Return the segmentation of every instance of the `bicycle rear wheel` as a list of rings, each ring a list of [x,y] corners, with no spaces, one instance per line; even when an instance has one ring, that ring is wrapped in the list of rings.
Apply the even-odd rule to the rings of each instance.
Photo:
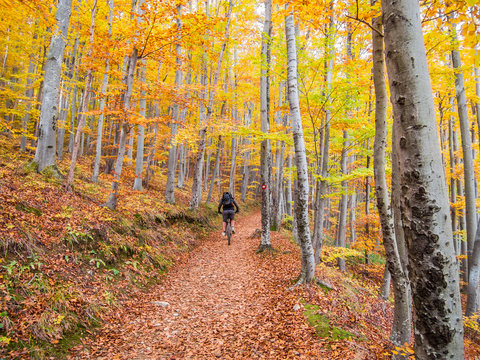
[[[228,245],[230,245],[232,235],[232,231],[230,219],[227,223],[226,228],[226,234],[228,241]]]

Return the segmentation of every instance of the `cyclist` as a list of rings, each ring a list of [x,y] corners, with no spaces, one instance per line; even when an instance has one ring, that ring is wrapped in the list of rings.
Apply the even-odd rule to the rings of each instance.
[[[221,209],[223,205],[223,230],[222,235],[225,236],[226,227],[226,223],[229,218],[231,221],[232,233],[235,233],[234,226],[235,223],[234,218],[234,214],[239,212],[239,208],[232,195],[228,192],[224,192],[220,200],[218,207],[218,213],[222,214]],[[234,206],[236,207],[236,211],[234,211]]]

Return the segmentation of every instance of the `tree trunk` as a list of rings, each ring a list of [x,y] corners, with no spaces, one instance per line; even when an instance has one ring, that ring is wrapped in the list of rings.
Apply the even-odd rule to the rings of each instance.
[[[341,184],[341,197],[339,205],[339,214],[338,229],[336,241],[336,246],[344,248],[346,247],[347,204],[348,197],[347,192],[347,181],[342,179]],[[346,130],[343,131],[343,143],[340,163],[342,176],[347,176],[347,161],[348,157],[347,153],[347,149],[349,145],[348,140],[348,134]],[[346,272],[345,259],[340,257],[338,259],[338,265],[341,272]]]
[[[229,184],[229,190],[230,194],[235,195],[235,185],[236,165],[237,145],[237,139],[234,135],[232,138],[231,159],[230,171]]]
[[[269,73],[270,69],[270,41],[272,25],[271,23],[272,13],[272,0],[265,0],[265,17],[262,35],[261,54],[260,98],[261,130],[264,133],[270,133],[270,77]],[[263,251],[271,248],[270,232],[272,204],[272,165],[271,144],[269,139],[264,139],[261,144],[260,159],[260,168],[262,193],[261,214],[262,233],[260,243],[257,252]]]
[[[456,50],[451,50],[452,62],[455,74],[455,85],[458,115],[459,119],[462,150],[463,156],[465,204],[465,215],[467,235],[468,260],[469,264],[473,249],[475,238],[477,222],[475,191],[475,180],[473,164],[472,148],[472,144],[469,131],[469,123],[466,97],[464,83],[463,73],[460,66],[462,66],[459,52]],[[456,29],[453,27],[453,44],[457,43],[456,36]],[[478,286],[478,283],[473,286]]]
[[[27,78],[25,95],[28,102],[24,117],[23,118],[22,134],[20,146],[21,151],[25,153],[27,145],[28,123],[30,119],[31,105],[32,100],[33,102],[34,92],[33,81],[32,77],[35,70],[35,64],[34,57],[33,53],[30,57]]]
[[[65,189],[70,192],[72,191],[74,176],[74,172],[77,160],[79,149],[79,143],[82,137],[87,115],[89,98],[93,77],[93,69],[90,67],[87,72],[85,88],[80,112],[77,123],[77,129],[72,153],[71,162],[68,175],[64,184]],[[88,53],[88,58],[91,59],[93,50],[94,37],[95,17],[97,9],[97,1],[94,0],[92,7],[91,13],[90,36],[90,43]]]
[[[175,198],[174,193],[175,185],[175,179],[177,167],[177,147],[175,138],[177,133],[179,118],[180,120],[180,112],[179,99],[180,95],[179,90],[182,84],[183,72],[181,69],[182,64],[181,60],[182,50],[180,42],[181,38],[182,24],[181,15],[182,17],[182,6],[180,3],[177,7],[177,14],[176,23],[177,27],[176,36],[177,40],[176,47],[176,60],[175,83],[176,94],[175,95],[175,100],[173,104],[173,110],[171,126],[171,139],[169,152],[168,165],[167,178],[165,194],[165,201],[168,203],[175,204]]]
[[[331,112],[329,104],[330,100],[327,100],[325,110],[324,135],[322,155],[321,175],[319,187],[317,193],[314,221],[314,229],[313,244],[315,255],[315,262],[317,265],[320,261],[321,251],[323,244],[323,238],[324,216],[327,190],[328,186],[326,178],[328,177],[329,146],[330,134],[330,130]],[[328,33],[325,39],[325,49],[327,56],[325,62],[325,68],[326,72],[325,77],[325,90],[324,94],[327,99],[330,97],[331,88],[333,77],[333,66],[335,49],[334,48],[334,26],[333,17],[330,17],[330,23],[328,29]]]
[[[199,131],[198,154],[193,177],[192,196],[190,203],[190,209],[197,209],[201,201],[202,191],[202,178],[203,166],[205,151],[205,142],[207,130],[206,125],[213,112],[213,104],[215,97],[215,91],[217,84],[226,47],[227,42],[229,38],[229,29],[231,21],[231,15],[233,8],[233,0],[230,0],[227,16],[227,21],[223,43],[220,51],[216,70],[211,87],[206,115],[202,125],[204,127]]]
[[[127,140],[130,135],[131,130],[131,126],[128,121],[128,118],[122,119],[120,136],[118,148],[118,152],[115,164],[114,177],[111,188],[112,190],[106,203],[105,206],[115,211],[118,201],[118,191],[121,175],[126,148]],[[134,48],[131,55],[128,57],[127,74],[125,79],[126,87],[125,92],[122,96],[123,100],[123,108],[126,113],[130,108],[130,101],[133,89],[134,74],[138,56],[138,52],[136,48]]]
[[[382,0],[383,16],[385,23],[385,49],[393,110],[395,139],[393,143],[393,151],[396,156],[401,189],[401,208],[402,222],[408,251],[414,308],[415,330],[415,355],[417,359],[464,359],[464,351],[462,315],[458,275],[452,237],[448,198],[442,164],[436,125],[435,111],[422,33],[419,2],[412,0]]]
[[[211,179],[209,190],[206,201],[206,204],[210,202],[213,191],[214,184],[216,176],[218,175],[220,178],[220,159],[223,145],[222,136],[219,136],[218,141],[214,168]]]
[[[44,83],[40,118],[38,142],[34,160],[38,167],[37,169],[40,173],[47,167],[53,166],[56,172],[56,137],[57,121],[58,99],[59,87],[65,46],[68,33],[69,24],[72,7],[72,0],[59,0],[56,15],[56,21],[58,28],[52,35],[45,67]]]
[[[378,211],[382,228],[383,241],[386,254],[388,272],[393,280],[394,290],[394,321],[390,337],[394,346],[401,346],[405,343],[410,343],[411,331],[411,309],[409,283],[401,264],[397,243],[395,237],[395,229],[389,201],[385,169],[385,152],[387,141],[387,92],[385,84],[385,69],[383,39],[376,31],[372,31],[373,45],[373,76],[376,102],[375,111],[374,169],[375,189]],[[373,27],[383,33],[381,17],[373,19]],[[396,354],[395,359],[405,359],[405,356]]]
[[[297,64],[296,45],[293,10],[293,6],[290,10],[290,14],[285,17],[285,28],[287,48],[287,58],[288,66],[287,71],[289,100],[293,134],[295,149],[295,160],[297,168],[297,182],[298,186],[296,190],[295,212],[297,217],[298,237],[301,249],[301,272],[298,283],[309,283],[314,279],[315,271],[315,265],[313,249],[310,235],[308,211],[308,195],[309,191],[308,178],[308,172],[301,116],[300,112],[297,79]],[[286,5],[287,13],[291,6]]]
[[[145,127],[139,124],[137,127],[137,137],[136,160],[135,178],[134,182],[133,189],[139,191],[143,191],[143,175],[144,153],[145,131]],[[144,57],[141,61],[142,65],[140,79],[144,86],[141,91],[140,106],[140,116],[145,119],[146,117],[146,109],[147,105],[146,92],[146,77],[147,67],[146,60]]]
[[[100,102],[99,107],[100,114],[98,119],[97,128],[96,152],[95,156],[94,167],[93,173],[91,181],[97,184],[98,180],[99,172],[102,149],[103,127],[104,119],[104,113],[106,98],[105,100],[109,77],[109,55],[107,52],[107,58],[105,61],[105,67],[102,85]],[[113,0],[108,0],[109,8],[109,28],[108,33],[110,39],[112,32],[113,16]]]

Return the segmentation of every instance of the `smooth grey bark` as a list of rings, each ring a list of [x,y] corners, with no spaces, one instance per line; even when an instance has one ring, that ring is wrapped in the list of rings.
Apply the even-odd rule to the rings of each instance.
[[[208,183],[209,175],[211,160],[211,146],[213,141],[212,137],[209,137],[207,141],[206,150],[205,148],[206,158],[205,162],[204,179],[205,179],[204,184],[204,191],[208,191]]]
[[[144,159],[145,127],[139,123],[137,126],[137,136],[136,159],[135,178],[133,186],[133,190],[142,191],[143,189],[143,169]],[[146,92],[146,73],[147,71],[146,60],[144,57],[141,61],[141,69],[140,80],[143,84],[140,96],[140,115],[142,118],[146,118],[146,109],[147,105]]]
[[[347,202],[348,198],[347,191],[347,181],[342,179],[341,184],[341,198],[339,204],[338,228],[336,240],[336,246],[346,248],[346,238],[347,216]],[[343,144],[342,148],[340,164],[341,168],[341,172],[343,176],[347,175],[347,162],[348,156],[347,151],[349,144],[348,137],[348,133],[345,129],[343,132]],[[340,256],[337,260],[340,271],[345,272],[346,270],[345,259]]]
[[[157,138],[158,128],[158,124],[157,121],[154,125],[154,132],[150,147],[149,154],[147,157],[145,175],[145,187],[148,188],[149,186],[150,180],[153,175],[153,166],[156,149]]]
[[[68,99],[69,97],[68,92],[64,94],[64,81],[61,81],[60,89],[60,98],[59,102],[60,104],[58,124],[57,139],[57,149],[56,147],[57,159],[58,161],[62,161],[63,157],[63,153],[64,139],[67,125],[66,122],[68,111]]]
[[[193,177],[192,196],[190,203],[190,209],[197,209],[200,204],[202,195],[202,176],[204,161],[207,128],[206,126],[213,112],[213,105],[215,97],[215,91],[219,77],[224,54],[229,37],[229,30],[231,22],[231,16],[234,4],[232,0],[230,0],[227,15],[227,21],[225,31],[224,40],[218,58],[216,71],[213,77],[213,81],[211,84],[211,89],[209,92],[209,99],[205,119],[201,121],[203,128],[199,130],[199,135],[197,155]]]
[[[378,31],[372,31],[372,38],[373,76],[375,91],[375,129],[374,152],[374,168],[375,190],[378,211],[382,228],[383,242],[385,249],[387,262],[385,270],[393,280],[394,296],[394,318],[390,338],[394,346],[401,346],[406,343],[410,343],[411,333],[411,319],[410,284],[402,266],[395,236],[395,231],[388,193],[385,165],[387,138],[387,91],[385,83],[385,67],[383,39],[378,32],[383,32],[382,18],[378,17],[373,19],[372,26]],[[406,359],[405,355],[395,354],[394,359]],[[386,290],[382,286],[382,298],[388,298]]]
[[[394,121],[393,128],[394,134],[393,151],[396,155],[398,175],[400,180],[400,202],[402,221],[409,258],[409,274],[411,281],[414,309],[415,355],[417,359],[464,359],[463,327],[458,274],[452,237],[448,197],[442,165],[435,116],[435,111],[422,32],[419,3],[414,0],[382,0],[383,15],[385,30],[384,36],[387,68],[390,87]]]
[[[247,149],[244,154],[243,173],[242,185],[241,190],[241,199],[245,203],[247,194],[249,181],[250,169],[250,152],[249,148],[250,144],[250,138],[246,137],[244,140],[244,145]],[[253,102],[246,102],[245,105],[244,123],[247,128],[252,124],[253,112]]]
[[[316,264],[320,263],[321,252],[323,240],[324,215],[326,203],[326,197],[328,186],[327,180],[328,174],[329,148],[330,134],[331,109],[329,105],[330,101],[329,99],[333,78],[333,66],[335,50],[334,47],[334,26],[333,17],[330,17],[330,21],[328,33],[325,39],[325,49],[327,56],[325,63],[325,88],[324,95],[326,99],[323,142],[322,157],[319,188],[317,190],[314,219],[314,225],[313,244]]]
[[[74,177],[74,173],[79,151],[79,143],[82,138],[83,141],[83,132],[86,122],[86,113],[88,110],[88,106],[93,78],[93,70],[90,66],[87,71],[86,81],[83,98],[81,106],[81,110],[78,116],[77,126],[69,171],[64,184],[65,189],[70,192],[72,191]],[[91,13],[90,34],[88,56],[89,60],[92,56],[94,39],[95,19],[97,8],[97,0],[94,0],[93,3]]]
[[[112,210],[115,210],[118,202],[118,195],[119,183],[121,179],[121,174],[126,148],[127,140],[130,135],[131,130],[131,126],[128,122],[128,119],[122,119],[117,157],[115,162],[114,177],[111,187],[111,192],[105,206]],[[127,65],[127,71],[125,79],[126,88],[124,94],[122,94],[123,109],[127,112],[130,108],[130,102],[133,89],[133,84],[135,69],[138,57],[138,52],[136,48],[133,48],[132,53],[128,58]]]
[[[168,163],[167,178],[165,194],[165,202],[175,204],[175,196],[174,192],[175,186],[175,179],[177,167],[177,147],[175,138],[177,133],[180,116],[179,96],[180,96],[179,90],[183,80],[183,72],[181,68],[182,64],[181,58],[182,54],[182,50],[180,41],[182,34],[182,22],[181,18],[182,14],[182,4],[177,5],[176,30],[176,59],[175,82],[176,93],[175,96],[175,100],[172,106],[172,121],[170,125],[171,135]]]
[[[277,170],[276,172],[273,193],[272,227],[275,231],[280,231],[283,213],[282,209],[284,201],[283,191],[284,183],[283,179],[284,175],[283,171],[285,152],[285,141],[277,141],[277,145],[275,166]],[[278,106],[280,110],[283,105],[283,100],[285,84],[282,80],[279,85],[279,97]],[[279,110],[276,115],[276,120],[277,124],[283,123],[286,127],[288,118],[287,116],[282,117],[281,111]],[[285,96],[287,95],[285,91]]]
[[[467,301],[465,311],[465,316],[471,316],[478,311],[479,304],[479,300],[478,287],[480,275],[480,222],[477,226],[477,230],[476,235],[474,241],[474,247],[468,262],[469,268],[469,273],[467,289]]]
[[[350,241],[351,244],[355,244],[357,238],[356,235],[356,219],[357,197],[357,189],[355,188],[350,196],[349,217]],[[351,163],[355,163],[355,156],[353,156],[352,159]]]
[[[308,197],[309,193],[308,178],[308,171],[303,133],[302,122],[300,110],[297,77],[297,61],[295,32],[293,11],[293,7],[286,5],[286,9],[288,14],[285,18],[285,29],[287,48],[287,61],[288,65],[287,69],[288,89],[290,111],[295,150],[295,161],[297,168],[297,182],[295,208],[298,232],[298,238],[301,250],[301,272],[297,284],[306,283],[313,281],[315,274],[315,265],[313,249],[311,241],[309,224],[308,209]]]
[[[186,146],[182,144],[181,143],[178,147],[179,159],[179,164],[178,162],[179,170],[178,168],[177,186],[179,189],[183,189],[185,180],[185,154]]]
[[[391,275],[388,269],[388,264],[385,264],[384,275],[382,280],[382,284],[380,288],[380,297],[385,300],[389,300],[388,299],[390,295],[391,279]]]
[[[206,201],[207,205],[210,202],[213,191],[214,183],[217,175],[221,178],[220,171],[220,161],[223,144],[222,136],[220,135],[218,139],[216,155],[215,158],[215,162],[214,169],[212,173],[210,185],[209,190]]]
[[[288,168],[290,169],[289,174],[287,181],[286,192],[286,201],[285,199],[286,205],[286,209],[288,216],[293,216],[293,206],[292,185],[292,175],[293,157],[292,152],[291,150],[288,157],[287,164]]]
[[[236,166],[237,146],[237,140],[236,136],[232,136],[231,149],[231,162],[230,167],[229,186],[229,190],[230,194],[235,195],[235,184]]]
[[[46,168],[51,166],[56,169],[56,139],[57,121],[58,101],[59,87],[65,46],[68,33],[69,24],[72,7],[72,0],[59,0],[56,15],[56,23],[57,27],[53,32],[50,43],[45,68],[44,83],[40,116],[38,141],[35,156],[33,162],[37,164],[37,170],[40,172]]]
[[[478,66],[474,65],[475,86],[477,99],[475,103],[475,108],[477,123],[478,130],[480,136],[480,72]],[[478,59],[479,55],[479,51],[477,49],[475,52],[475,64],[479,63],[476,59]]]
[[[97,122],[97,126],[96,149],[95,156],[93,173],[91,181],[95,183],[98,182],[99,171],[101,158],[103,134],[104,114],[106,99],[105,100],[109,78],[109,70],[110,66],[109,57],[109,51],[107,48],[107,56],[105,62],[104,74],[102,84],[100,101],[99,108],[100,114]],[[108,35],[110,39],[112,32],[113,16],[113,12],[114,0],[107,0],[109,7],[109,15],[108,22],[109,26]]]
[[[453,66],[455,75],[455,86],[457,106],[457,110],[459,119],[461,140],[463,158],[464,180],[465,204],[465,216],[467,235],[467,244],[469,263],[473,249],[475,238],[477,223],[475,189],[475,180],[473,164],[472,147],[472,143],[469,131],[470,128],[469,123],[463,73],[461,69],[461,60],[459,51],[455,49],[451,52]],[[453,44],[457,43],[455,25],[453,25]],[[478,287],[478,283],[472,285]]]
[[[272,24],[271,22],[272,16],[272,0],[265,0],[265,14],[264,25],[262,34],[261,53],[260,99],[260,111],[261,131],[266,134],[270,132],[270,52]],[[271,224],[272,200],[272,161],[271,144],[269,139],[265,139],[261,141],[260,160],[260,169],[262,193],[261,212],[261,218],[262,232],[259,247],[257,251],[261,251],[271,248],[270,230]]]
[[[27,142],[28,126],[28,122],[30,121],[31,103],[33,100],[34,94],[33,79],[32,79],[35,70],[35,66],[34,55],[30,55],[28,70],[25,95],[28,100],[27,108],[26,108],[24,116],[22,120],[22,135],[20,144],[20,148],[22,152],[26,151]]]

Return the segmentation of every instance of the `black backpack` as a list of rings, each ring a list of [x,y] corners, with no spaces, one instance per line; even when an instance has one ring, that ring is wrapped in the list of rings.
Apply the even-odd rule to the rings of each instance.
[[[226,192],[225,192],[222,197],[222,205],[231,205],[233,200],[233,198],[230,193]]]

